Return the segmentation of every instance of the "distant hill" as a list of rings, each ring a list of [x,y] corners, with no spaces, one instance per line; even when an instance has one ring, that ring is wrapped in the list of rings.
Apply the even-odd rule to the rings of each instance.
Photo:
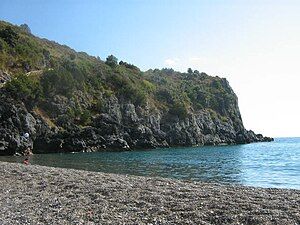
[[[0,131],[0,154],[12,154],[23,151],[27,146],[31,146],[36,153],[82,151],[125,150],[140,148],[226,144],[246,143],[258,141],[269,141],[273,140],[244,129],[238,106],[237,98],[226,79],[207,75],[207,74],[189,69],[186,73],[177,72],[172,69],[156,69],[143,72],[137,67],[129,63],[120,61],[115,56],[109,56],[105,61],[82,52],[77,52],[67,46],[33,36],[28,25],[15,26],[0,20]],[[30,134],[29,140],[23,137],[24,132]]]

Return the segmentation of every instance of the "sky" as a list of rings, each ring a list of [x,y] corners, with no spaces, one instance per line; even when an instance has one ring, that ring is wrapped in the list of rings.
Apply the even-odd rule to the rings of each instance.
[[[226,77],[239,99],[239,105],[245,127],[259,133],[273,137],[300,136],[300,4],[300,0],[121,0],[63,0],[59,1],[51,0],[0,0],[0,19],[19,25],[25,23],[29,25],[33,34],[67,45],[77,50],[105,59],[109,54],[113,54],[119,59],[136,65],[143,70],[171,67],[179,71],[185,71],[190,67],[214,76]]]

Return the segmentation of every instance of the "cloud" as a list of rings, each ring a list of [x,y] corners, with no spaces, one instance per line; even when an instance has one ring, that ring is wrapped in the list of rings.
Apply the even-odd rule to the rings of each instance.
[[[170,59],[166,59],[164,62],[164,64],[168,67],[173,67],[177,65],[179,61],[179,59],[177,58],[168,58]]]
[[[191,66],[195,66],[197,67],[205,65],[208,63],[206,58],[202,57],[193,57],[189,58],[189,63]]]

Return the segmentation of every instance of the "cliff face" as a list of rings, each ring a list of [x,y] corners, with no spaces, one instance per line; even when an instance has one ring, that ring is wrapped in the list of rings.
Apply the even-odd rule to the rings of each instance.
[[[108,57],[105,63],[98,58],[92,57],[84,53],[78,53],[69,48],[44,39],[40,39],[16,27],[4,22],[0,22],[0,86],[0,154],[13,154],[24,151],[27,146],[33,148],[33,153],[91,151],[141,149],[162,147],[248,143],[258,141],[271,141],[272,139],[257,135],[253,132],[245,130],[238,107],[237,97],[225,79],[190,70],[188,73],[179,73],[171,69],[153,70],[142,72],[135,66],[121,61],[118,65],[116,57]],[[29,133],[29,138],[24,137],[24,133]]]
[[[43,118],[35,112],[27,110],[25,105],[21,103],[16,104],[14,99],[9,100],[1,98],[2,103],[0,107],[1,122],[0,145],[1,154],[13,154],[17,152],[21,152],[28,146],[32,147],[35,153],[87,151],[118,150],[125,150],[141,148],[150,148],[176,146],[185,146],[226,144],[247,143],[258,141],[267,141],[272,140],[259,135],[255,135],[254,132],[245,130],[242,124],[235,124],[231,121],[224,122],[219,119],[212,116],[205,110],[189,114],[185,119],[167,115],[158,110],[153,112],[148,108],[137,107],[132,104],[121,104],[117,98],[113,97],[108,100],[105,112],[93,117],[92,121],[90,126],[80,127],[68,122],[64,125],[66,129],[60,129],[56,127],[52,127],[47,123],[45,118]],[[31,135],[29,139],[22,137],[26,131]]]

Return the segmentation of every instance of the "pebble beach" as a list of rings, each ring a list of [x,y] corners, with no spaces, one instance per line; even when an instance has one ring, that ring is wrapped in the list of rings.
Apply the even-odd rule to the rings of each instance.
[[[112,174],[79,170],[48,167],[33,165],[26,165],[14,163],[0,162],[0,173],[1,177],[0,184],[1,189],[0,198],[0,225],[35,224],[133,224],[236,224],[261,224],[300,225],[300,190],[287,189],[259,188],[186,181],[154,177],[143,177]]]

